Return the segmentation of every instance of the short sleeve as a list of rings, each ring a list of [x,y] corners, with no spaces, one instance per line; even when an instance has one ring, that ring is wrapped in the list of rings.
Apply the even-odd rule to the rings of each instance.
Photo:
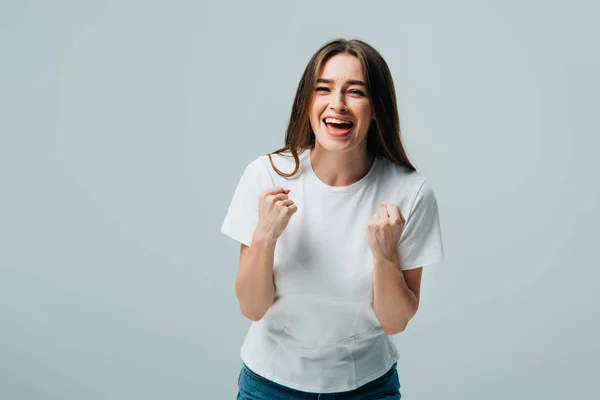
[[[424,180],[416,196],[411,210],[406,222],[399,244],[398,250],[403,270],[408,270],[431,264],[438,263],[444,259],[444,254],[437,202],[433,188]]]
[[[250,246],[252,239],[258,220],[258,207],[261,194],[271,186],[271,179],[265,166],[260,158],[258,158],[247,165],[238,183],[229,206],[227,213],[221,227],[221,232],[237,241],[246,245]]]

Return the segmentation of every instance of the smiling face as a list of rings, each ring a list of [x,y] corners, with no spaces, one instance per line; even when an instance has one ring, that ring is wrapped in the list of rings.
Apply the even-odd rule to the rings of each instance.
[[[346,152],[360,145],[366,147],[366,138],[372,119],[372,109],[365,83],[365,78],[359,58],[347,53],[340,53],[330,58],[321,68],[309,112],[310,123],[316,139],[315,145],[332,152]]]

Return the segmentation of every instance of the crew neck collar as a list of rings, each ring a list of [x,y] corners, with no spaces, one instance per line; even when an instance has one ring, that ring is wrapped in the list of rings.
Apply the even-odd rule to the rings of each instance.
[[[341,193],[353,192],[365,186],[372,178],[379,164],[379,158],[380,157],[376,156],[369,170],[362,178],[355,182],[349,185],[345,186],[332,186],[322,181],[316,174],[313,168],[310,155],[311,155],[312,149],[308,148],[306,152],[306,158],[305,162],[307,166],[307,170],[312,180],[316,182],[319,187],[327,191]]]

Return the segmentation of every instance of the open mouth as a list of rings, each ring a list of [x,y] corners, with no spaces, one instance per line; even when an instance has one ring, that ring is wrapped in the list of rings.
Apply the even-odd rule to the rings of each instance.
[[[348,134],[352,129],[354,125],[353,121],[348,121],[331,118],[324,118],[323,121],[329,133],[335,136],[342,136]]]

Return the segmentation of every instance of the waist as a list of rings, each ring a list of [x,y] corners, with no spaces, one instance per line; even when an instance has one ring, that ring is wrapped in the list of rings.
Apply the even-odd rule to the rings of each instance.
[[[370,302],[356,301],[349,299],[310,295],[284,295],[277,298],[264,316],[262,327],[268,332],[277,336],[285,336],[288,342],[298,347],[325,347],[341,345],[346,342],[369,336],[376,336],[383,331]]]
[[[364,333],[352,335],[343,340],[329,343],[320,342],[309,345],[304,341],[288,335],[284,328],[270,320],[264,318],[252,324],[242,347],[242,360],[259,372],[263,376],[281,384],[301,390],[314,392],[341,391],[353,389],[369,381],[375,372],[381,374],[384,366],[390,367],[393,362],[397,360],[397,351],[391,340],[380,328]]]

